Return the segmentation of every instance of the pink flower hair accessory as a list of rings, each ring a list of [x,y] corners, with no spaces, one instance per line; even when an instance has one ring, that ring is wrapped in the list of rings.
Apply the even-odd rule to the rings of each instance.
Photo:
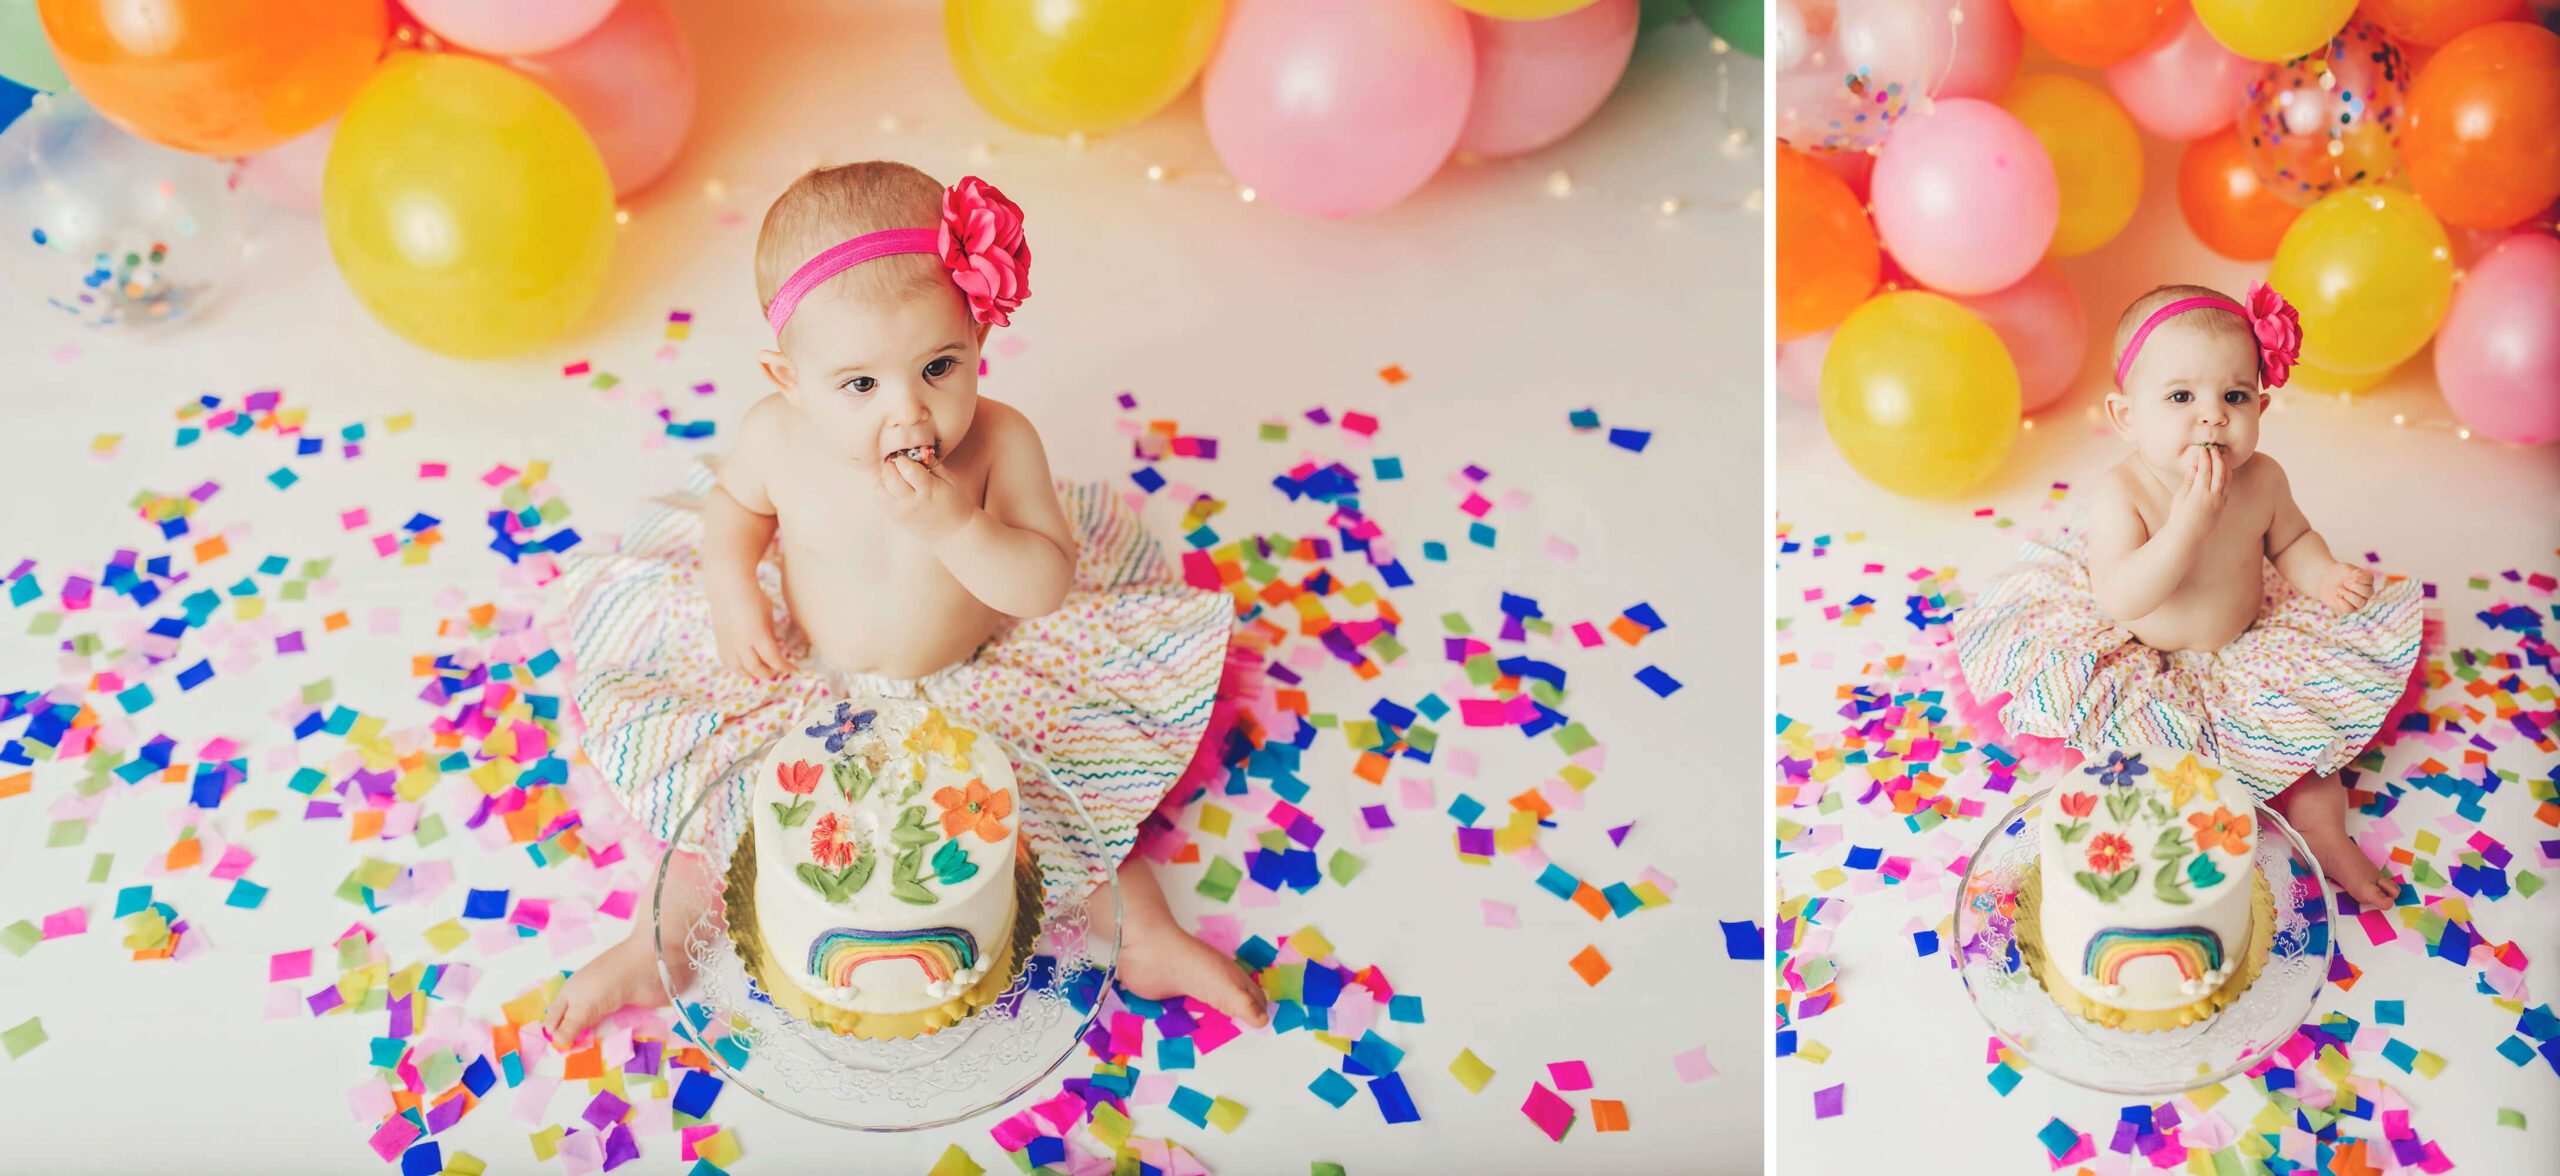
[[[2240,316],[2249,328],[2259,353],[2258,372],[2265,388],[2281,387],[2287,382],[2291,368],[2298,362],[2302,336],[2298,312],[2281,294],[2263,282],[2252,282],[2245,304],[2220,296],[2199,296],[2176,299],[2154,310],[2133,334],[2116,366],[2116,382],[2121,388],[2140,349],[2155,328],[2187,310],[2202,308],[2225,309]]]
[[[779,286],[765,314],[778,337],[802,300],[824,282],[854,265],[886,256],[919,253],[937,255],[968,303],[973,321],[1009,327],[1009,314],[1029,296],[1028,271],[1030,263],[1021,210],[995,187],[972,175],[945,190],[938,227],[880,230],[839,243],[807,261]]]

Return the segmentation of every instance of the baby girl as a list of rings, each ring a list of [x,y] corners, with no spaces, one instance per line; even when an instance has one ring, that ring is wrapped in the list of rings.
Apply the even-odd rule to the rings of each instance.
[[[681,944],[707,890],[701,848],[744,827],[738,781],[767,740],[819,703],[848,695],[924,698],[1040,757],[1103,833],[1125,906],[1118,978],[1141,997],[1191,996],[1250,1024],[1265,1019],[1262,991],[1234,961],[1180,929],[1143,860],[1129,860],[1137,826],[1178,781],[1218,771],[1216,749],[1205,745],[1235,615],[1225,595],[1186,586],[1115,491],[1101,485],[1053,485],[1041,440],[1022,411],[977,393],[982,343],[1029,294],[1020,209],[974,176],[949,189],[905,164],[865,163],[813,170],[792,183],[766,214],[756,248],[757,288],[777,343],[759,357],[776,390],[751,408],[718,471],[698,470],[685,498],[639,520],[613,555],[578,562],[563,578],[585,751],[633,812],[667,840],[705,787],[719,789],[670,865],[692,884],[670,885],[660,921]],[[566,1043],[621,1006],[666,1002],[656,971],[658,928],[644,924],[570,977],[547,1017],[552,1036]],[[681,951],[669,950],[669,970],[684,975]]]
[[[2190,749],[2225,764],[2295,824],[2332,880],[2362,905],[2387,906],[2399,890],[2354,844],[2344,827],[2349,795],[2336,773],[2374,742],[2402,699],[2417,688],[2424,621],[2419,585],[2401,579],[2377,585],[2371,573],[2337,559],[2297,506],[2283,468],[2256,449],[2269,389],[2283,385],[2301,341],[2296,313],[2272,289],[2254,286],[2245,305],[2204,287],[2159,287],[2136,300],[2119,321],[2115,343],[2117,388],[2106,400],[2108,420],[2132,450],[2089,485],[2087,532],[2029,544],[2020,566],[2003,574],[1952,622],[1960,671],[1969,692],[1998,706],[1997,723],[2025,741],[2056,740],[2080,750],[2148,743]]]

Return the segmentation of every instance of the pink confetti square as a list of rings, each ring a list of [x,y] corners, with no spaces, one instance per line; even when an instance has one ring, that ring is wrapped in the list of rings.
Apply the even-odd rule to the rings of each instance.
[[[1571,1061],[1550,1063],[1548,1068],[1556,1090],[1563,1092],[1578,1092],[1592,1089],[1593,1084],[1586,1062],[1575,1060]]]
[[[1533,1089],[1521,1109],[1524,1114],[1554,1141],[1560,1142],[1575,1120],[1575,1114],[1571,1105],[1543,1084],[1533,1082]]]
[[[75,907],[48,915],[44,919],[42,925],[43,938],[47,940],[84,933],[88,927],[88,915],[85,907]]]
[[[1687,1050],[1675,1055],[1672,1059],[1675,1071],[1683,1084],[1692,1084],[1717,1075],[1719,1071],[1712,1065],[1705,1048],[1701,1046]]]

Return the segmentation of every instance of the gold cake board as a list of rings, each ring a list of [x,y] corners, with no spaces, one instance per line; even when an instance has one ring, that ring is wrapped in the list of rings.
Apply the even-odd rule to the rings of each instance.
[[[754,829],[750,826],[735,849],[723,894],[730,936],[744,968],[765,995],[788,1014],[838,1033],[870,1040],[904,1039],[948,1028],[1004,993],[1029,957],[1041,924],[1044,890],[1037,872],[1020,848],[1015,855],[1015,918],[994,964],[972,989],[936,1007],[901,1013],[866,1013],[843,1009],[819,1000],[794,980],[764,942],[755,904],[756,863]]]
[[[2255,915],[2248,945],[2229,978],[2214,992],[2190,1004],[2161,1010],[2130,1010],[2104,1004],[2083,993],[2045,967],[2046,953],[2040,920],[2041,870],[2029,870],[2020,883],[2012,931],[2023,962],[2061,1008],[2086,1020],[2112,1028],[2135,1032],[2156,1032],[2180,1028],[2202,1022],[2239,998],[2255,982],[2272,951],[2274,914],[2272,893],[2263,873],[2253,867]]]

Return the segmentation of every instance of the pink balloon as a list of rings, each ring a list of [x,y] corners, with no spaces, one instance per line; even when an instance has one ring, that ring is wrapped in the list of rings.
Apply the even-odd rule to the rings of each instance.
[[[2434,365],[2441,394],[2457,416],[2481,437],[2523,446],[2560,441],[2560,239],[2538,234],[2519,234],[2497,245],[2470,268],[2435,339]]]
[[[2087,330],[2084,307],[2078,293],[2049,265],[2039,265],[2018,283],[1988,295],[1959,296],[1955,300],[1983,318],[2004,343],[2018,372],[2022,413],[2031,413],[2055,403],[2075,382],[2086,358]]]
[[[1836,328],[1827,329],[1777,345],[1776,380],[1780,390],[1796,401],[1811,406],[1819,406],[1821,370]]]
[[[338,122],[334,117],[314,129],[266,151],[243,160],[239,174],[241,184],[275,205],[307,213],[316,213],[320,207],[321,177]]]
[[[1599,0],[1573,12],[1545,20],[1511,21],[1468,14],[1475,52],[1473,99],[1457,148],[1490,158],[1534,151],[1563,137],[1595,113],[1614,89],[1632,53],[1638,29],[1639,0]]]
[[[1911,276],[1930,287],[1950,294],[1981,294],[2003,289],[2023,279],[2046,254],[2059,216],[2055,169],[2040,142],[2023,123],[1994,104],[1960,97],[1907,113],[1885,142],[1873,172],[1871,205],[1883,244]]]
[[[1927,0],[1933,18],[1931,39],[1928,43],[1929,75],[1935,83],[1932,93],[1938,99],[1965,97],[1996,100],[2015,76],[2022,50],[2022,30],[2007,0]]]
[[[1203,116],[1214,150],[1232,174],[1261,198],[1294,212],[1333,217],[1360,215],[1390,206],[1416,190],[1446,161],[1466,121],[1475,74],[1474,53],[1465,13],[1445,0],[1235,0],[1203,81]]]
[[[565,46],[597,28],[615,8],[615,0],[403,0],[404,6],[433,33],[462,47],[490,55],[522,55],[543,53]]]
[[[2190,141],[2208,136],[2232,124],[2238,99],[2256,65],[2223,46],[2192,13],[2175,31],[2136,55],[2104,71],[2108,87],[2138,126],[2152,135],[2178,141]]]
[[[599,148],[618,196],[648,187],[668,170],[681,150],[694,112],[697,88],[693,61],[684,32],[664,0],[623,0],[606,21],[589,34],[551,53],[510,59],[510,64],[545,87],[575,116]]]

